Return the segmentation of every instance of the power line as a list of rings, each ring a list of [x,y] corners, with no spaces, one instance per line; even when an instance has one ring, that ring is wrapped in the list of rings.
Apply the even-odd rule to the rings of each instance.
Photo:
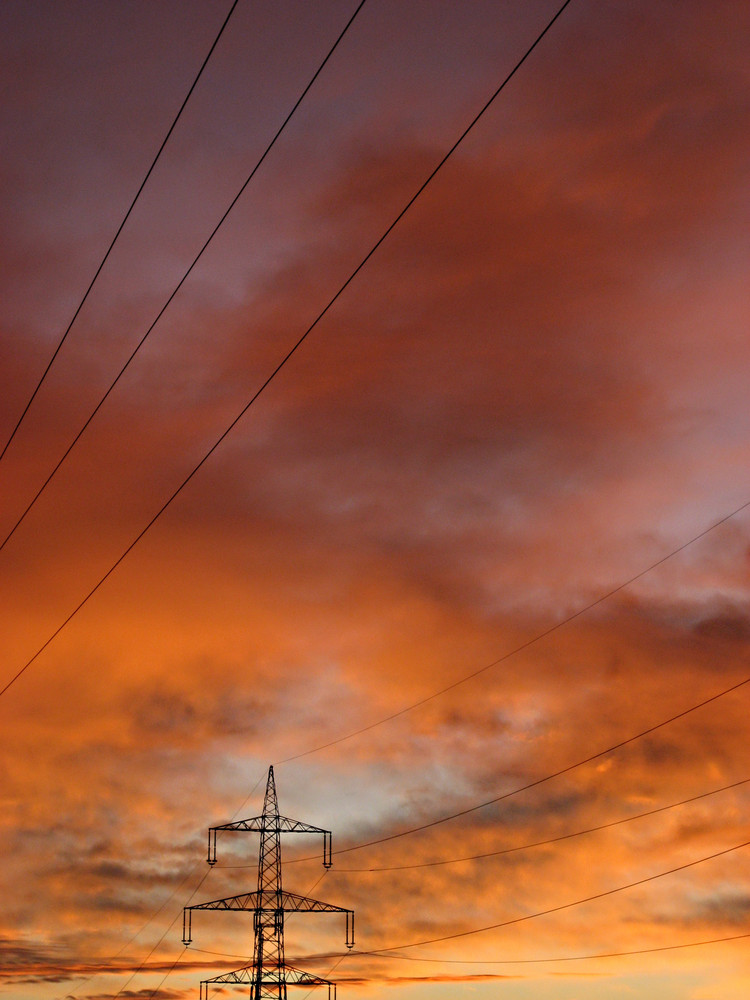
[[[284,367],[366,264],[490,107],[498,96],[538,45],[572,0],[566,0],[508,74],[396,217],[306,330],[299,338],[187,476],[162,505],[156,513],[110,568],[28,661],[15,673],[0,691],[0,697],[17,681],[59,634],[89,601],[199,471],[275,377]],[[338,43],[365,1],[362,1],[334,46]],[[333,48],[326,59],[330,58]]]
[[[597,759],[622,748],[672,723],[750,683],[750,676],[668,718],[606,748],[567,766],[488,800],[412,828],[350,847],[334,851],[333,855],[342,855],[397,839],[435,827],[451,820],[465,816],[507,799],[520,793],[539,786],[557,777],[561,776]]]
[[[179,912],[167,927],[161,936],[151,949],[146,957],[126,981],[115,996],[113,1000],[117,1000],[132,981],[145,967],[151,957],[164,940],[167,935],[179,918],[180,914]],[[188,902],[194,897],[210,873],[210,869],[208,869],[201,878],[193,890],[188,898]],[[184,950],[179,957],[182,957]],[[169,974],[170,969],[165,976]]]
[[[750,778],[745,778],[730,784],[695,795],[680,801],[628,816],[599,825],[542,840],[493,851],[465,857],[444,859],[405,865],[377,866],[358,868],[335,868],[336,873],[369,873],[414,870],[424,868],[449,865],[502,856],[542,846],[546,846],[566,840],[607,829],[674,809],[738,787],[750,782]],[[217,867],[235,870],[253,867],[246,865],[233,866],[223,865]],[[292,864],[313,859],[309,857],[288,860],[285,864]]]
[[[153,1000],[169,976],[177,966],[187,950],[187,946],[184,946],[172,965],[166,972],[158,984],[150,994],[149,996],[149,1000]],[[122,991],[115,996],[119,997]]]
[[[750,938],[750,931],[740,934],[677,944],[630,950],[593,953],[571,956],[552,956],[524,959],[500,959],[472,960],[420,957],[395,954],[385,954],[369,952],[356,952],[352,954],[419,963],[465,965],[518,965],[589,961],[599,959],[640,956],[671,951],[683,950],[743,940]],[[244,956],[192,947],[192,951],[207,955],[244,960]],[[342,954],[330,971],[336,968],[344,958],[348,958],[351,954]]]
[[[748,500],[640,571],[554,624],[503,654],[495,660],[421,699],[399,710],[354,731],[315,747],[275,762],[276,766],[294,761],[327,749],[354,738],[408,713],[451,691],[524,651],[611,598],[668,561],[719,527],[750,507],[750,500]]]
[[[575,956],[556,956],[526,959],[500,959],[472,960],[422,957],[393,954],[372,956],[396,960],[420,963],[474,965],[534,964],[592,960],[606,958],[633,956],[719,944],[749,938],[750,932],[735,935],[679,944],[624,951],[595,953]],[[193,951],[212,956],[237,959],[244,957],[236,954],[212,951],[193,947]],[[373,954],[355,952],[354,954]],[[350,956],[343,954],[342,959]]]
[[[366,952],[354,952],[353,955],[362,955],[416,963],[483,966],[492,965],[517,965],[588,961],[600,959],[639,956],[664,952],[689,949],[749,939],[750,931],[739,934],[676,944],[629,950],[592,953],[569,956],[551,956],[523,959],[489,959],[483,960],[467,959],[434,958],[395,954],[386,954]],[[245,956],[203,949],[191,946],[191,951],[210,956],[245,960]],[[345,958],[350,954],[341,954],[332,970]]]
[[[152,955],[161,944],[182,913],[178,912],[137,968],[135,968],[112,1000],[119,998],[135,977],[145,969]],[[78,980],[76,988],[79,989],[100,975],[112,971],[109,967],[114,959],[109,959],[105,964],[104,968],[100,967],[94,971],[86,978],[82,980]],[[210,873],[211,869],[207,869],[201,877],[188,897],[188,902],[194,897]],[[74,1000],[76,995],[66,991],[65,996],[58,997],[57,1000]],[[178,959],[165,975],[164,980],[168,976],[184,953],[184,949]],[[115,957],[121,953],[123,949],[120,950]],[[137,933],[131,941],[135,939]]]
[[[420,957],[414,956],[398,955],[376,956],[405,961],[447,964],[476,965],[533,964],[579,961],[618,957],[636,956],[669,951],[687,949],[704,946],[735,941],[750,937],[750,932],[735,935],[679,944],[624,951],[595,953],[585,955],[548,957],[525,959],[504,959],[470,960]],[[220,955],[222,953],[206,952],[206,954]]]
[[[127,210],[98,267],[39,380],[14,427],[0,454],[0,462],[4,456],[26,416],[75,322],[130,216],[189,100],[231,17],[239,1],[234,0],[211,47],[189,89],[170,127]]]
[[[178,885],[141,926],[114,954],[103,963],[99,960],[97,970],[92,972],[87,976],[74,981],[72,988],[79,990],[99,974],[102,966],[110,967],[140,935],[172,899],[182,887],[187,880],[194,874],[199,865],[194,864],[188,873],[183,878]],[[65,996],[57,1000],[66,1000],[73,995],[67,992]],[[202,884],[206,876],[204,874],[198,887]],[[170,926],[174,924],[176,917]]]
[[[508,920],[439,937],[417,941],[369,951],[356,951],[351,954],[363,956],[376,955],[383,955],[388,952],[394,951],[447,941],[513,925],[568,909],[630,889],[726,855],[750,845],[750,840],[737,845],[659,873],[567,903]]]
[[[244,192],[336,49],[366,1],[361,0],[334,43],[244,182],[217,223],[188,268],[161,308],[156,317],[138,342],[97,404],[54,467],[3,540],[0,544],[1,551],[25,519],[107,400],[159,321],[194,269],[230,213]],[[172,496],[165,507],[171,502]]]
[[[173,891],[132,937],[104,964],[108,966],[128,948],[177,893],[184,883],[195,871],[200,863],[196,863]],[[184,908],[184,904],[141,964],[130,977],[122,988],[120,992],[130,983],[136,974],[144,969],[149,959],[181,914]],[[232,817],[233,820],[258,788],[265,776],[261,774],[246,797],[237,809]],[[211,869],[208,869],[201,878],[185,902],[190,901],[206,879]],[[78,990],[98,974],[93,973],[85,979],[78,981]],[[58,998],[58,1000],[64,1000],[71,995],[66,993],[66,998]]]

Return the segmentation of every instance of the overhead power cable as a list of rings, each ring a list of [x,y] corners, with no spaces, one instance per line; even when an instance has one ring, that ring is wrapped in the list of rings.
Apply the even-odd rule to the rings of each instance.
[[[641,879],[570,902],[522,916],[484,926],[437,937],[368,951],[354,951],[349,954],[363,956],[386,955],[390,952],[448,941],[514,925],[536,918],[549,915],[581,905],[588,902],[592,902],[690,868],[714,859],[727,855],[750,845],[750,841],[746,841],[729,848]]]
[[[195,863],[176,888],[160,905],[132,937],[111,957],[104,964],[108,969],[127,947],[135,941],[142,932],[155,918],[173,898],[187,879],[192,876],[201,863]],[[137,973],[144,970],[148,960],[181,915],[185,906],[189,903],[208,876],[210,868],[202,877],[165,931],[146,957],[124,985],[127,986]],[[266,776],[262,773],[246,797],[232,816],[230,822],[234,820]],[[75,988],[79,989],[95,977],[97,973],[93,972],[85,979],[76,981]],[[58,1000],[67,1000],[75,994],[66,993],[65,997],[58,998]]]
[[[102,968],[109,970],[128,947],[133,944],[143,931],[169,903],[186,882],[195,872],[198,866],[196,863],[182,879],[179,884],[132,936],[109,958],[104,962],[99,961],[97,970],[92,971],[86,976],[74,981],[68,989],[81,989],[99,974]],[[59,1000],[67,1000],[76,995],[67,991],[64,997],[57,998]],[[202,884],[206,877],[205,873],[201,879],[198,887]],[[191,899],[197,889],[190,894]],[[175,918],[169,926],[174,926]]]
[[[114,996],[113,1000],[117,1000],[123,993],[135,977],[145,969],[149,960],[156,950],[162,943],[179,918],[181,914],[178,913],[164,931],[163,933],[140,964],[132,973],[120,989]],[[188,903],[196,894],[208,876],[211,870],[205,872],[193,890],[188,898]],[[65,1000],[68,1000],[70,994],[66,994]],[[183,950],[179,957],[185,954]],[[169,975],[170,969],[165,976]]]
[[[412,870],[423,868],[442,866],[502,856],[556,843],[611,828],[677,808],[741,786],[750,782],[750,778],[745,778],[727,785],[698,794],[682,800],[595,826],[559,835],[554,837],[470,856],[437,860],[403,865],[375,866],[356,868],[335,868],[336,873],[371,873]],[[217,868],[236,870],[254,867],[250,865],[221,865]],[[295,858],[284,863],[287,865],[315,859],[311,857]]]
[[[154,1000],[160,992],[163,985],[179,963],[187,950],[187,946],[184,946],[182,950],[178,955],[174,962],[164,975],[158,984],[148,996],[148,1000]],[[116,995],[115,999],[121,995],[122,990]]]
[[[582,759],[493,798],[403,831],[365,842],[351,847],[333,851],[333,856],[338,856],[405,837],[437,826],[447,822],[473,813],[541,785],[622,748],[710,704],[750,683],[750,676],[681,711],[633,735]]]
[[[583,955],[546,957],[525,959],[500,959],[472,960],[437,958],[430,958],[402,955],[376,956],[405,961],[446,964],[475,965],[500,965],[533,964],[582,961],[619,957],[637,956],[669,951],[687,949],[735,941],[750,938],[750,932],[730,936],[677,944],[625,951],[593,953]],[[207,952],[205,953],[218,955],[221,953]],[[222,956],[226,957],[239,957],[237,956]]]
[[[525,62],[572,0],[565,1],[468,125],[400,212],[306,330],[298,339],[196,465],[162,505],[157,512],[102,577],[28,661],[14,674],[0,691],[0,697],[19,679],[90,600],[194,477],[272,381],[285,366],[382,244],[494,102],[504,88]],[[361,1],[333,48],[334,49],[366,0]],[[332,53],[332,48],[323,65]]]
[[[749,499],[646,567],[569,615],[503,654],[493,661],[395,712],[381,718],[371,723],[325,743],[275,762],[273,766],[279,766],[325,750],[363,734],[400,717],[442,696],[524,651],[600,605],[670,560],[719,527],[732,519],[750,507]]]
[[[525,959],[491,959],[481,960],[438,958],[431,958],[409,955],[392,954],[374,956],[388,959],[419,963],[466,965],[483,965],[534,964],[592,960],[617,957],[636,956],[668,951],[687,949],[735,941],[750,938],[749,932],[729,936],[671,945],[624,951],[593,953],[574,956],[555,956]],[[245,956],[237,954],[212,951],[191,946],[192,951],[211,956],[244,960]],[[344,959],[348,953],[340,956]]]
[[[1,551],[25,519],[98,413],[125,373],[173,300],[186,281],[253,178],[331,57],[367,0],[361,0],[325,57],[280,126],[237,193],[232,200],[182,277],[107,389],[65,451],[18,519],[0,544]],[[188,477],[162,510],[170,503],[191,477]],[[144,531],[148,530],[152,521]],[[161,510],[155,519],[160,516]]]
[[[0,454],[1,462],[41,388],[50,370],[109,257],[155,167],[210,59],[239,1],[234,0],[208,52],[157,152],[92,278],[69,323],[57,345],[47,365],[15,425]]]

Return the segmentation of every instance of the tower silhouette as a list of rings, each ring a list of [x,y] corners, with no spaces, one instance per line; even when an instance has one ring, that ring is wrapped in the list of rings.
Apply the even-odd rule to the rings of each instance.
[[[346,914],[346,946],[351,949],[354,944],[354,915],[352,910],[287,892],[282,888],[281,833],[317,833],[323,835],[323,864],[326,869],[331,868],[332,836],[329,831],[279,815],[273,767],[269,768],[262,816],[210,828],[208,834],[208,864],[216,864],[217,831],[258,832],[260,837],[257,891],[185,907],[183,918],[183,944],[190,945],[192,938],[192,910],[240,910],[254,912],[254,941],[252,965],[200,982],[200,1000],[207,1000],[210,984],[249,983],[251,1000],[287,1000],[287,985],[328,986],[329,1000],[335,1000],[336,987],[334,983],[285,964],[284,941],[284,919],[287,912],[341,912]]]

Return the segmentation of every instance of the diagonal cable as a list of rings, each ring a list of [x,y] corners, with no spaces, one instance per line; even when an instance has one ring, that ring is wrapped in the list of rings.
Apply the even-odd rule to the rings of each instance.
[[[1,551],[30,512],[121,379],[153,330],[200,260],[228,216],[244,192],[336,49],[366,1],[361,0],[322,62],[276,132],[272,139],[204,243],[187,270],[162,307],[155,318],[122,366],[114,379],[46,479],[15,523],[0,545]],[[187,479],[168,502],[162,510],[167,506],[188,481]]]
[[[182,887],[187,880],[193,875],[199,866],[195,863],[178,885],[151,915],[141,927],[109,958],[104,961],[98,959],[98,967],[104,966],[109,967],[133,944],[140,935],[168,904]],[[86,976],[75,980],[69,989],[81,989],[100,974],[96,968]],[[69,1000],[74,994],[66,993],[65,997],[60,997],[56,1000]],[[198,888],[205,878],[205,874],[198,886]],[[189,898],[195,894],[195,889]]]
[[[149,960],[156,950],[162,943],[178,919],[181,914],[179,912],[167,927],[161,936],[138,967],[130,976],[123,985],[113,999],[116,1000],[122,995],[128,986],[137,975],[144,970]],[[193,890],[188,898],[188,903],[193,898],[204,882],[210,873],[210,868],[201,878]],[[186,949],[183,949],[180,958]]]
[[[695,535],[633,575],[557,622],[488,663],[442,688],[382,718],[320,745],[275,762],[275,766],[291,762],[327,749],[354,738],[402,716],[453,690],[524,651],[605,602],[653,571],[750,507],[750,499],[710,524]],[[726,694],[735,688],[728,688]]]
[[[357,951],[350,954],[363,956],[372,955],[385,955],[389,952],[452,940],[521,923],[535,918],[552,914],[613,895],[618,893],[685,870],[706,862],[732,853],[750,845],[750,841],[746,841],[712,854],[638,880],[567,903],[558,905],[544,910],[492,924],[438,937],[367,951]]]
[[[685,799],[595,826],[563,834],[542,840],[467,857],[443,859],[434,861],[405,865],[362,868],[337,868],[336,873],[384,872],[410,870],[421,868],[442,866],[503,856],[509,854],[558,843],[592,833],[602,831],[640,819],[656,815],[746,784],[750,781],[749,777],[725,786],[695,795]]]
[[[187,879],[191,877],[199,865],[195,863],[188,873],[182,880],[177,887],[131,938],[105,963],[109,965],[127,949],[173,898]],[[130,977],[120,991],[121,992],[127,987],[137,973],[143,970],[149,959],[183,911],[184,905],[138,968]],[[249,793],[235,812],[232,818],[234,819],[254,793],[265,776],[262,773]],[[189,903],[210,873],[210,868],[201,878],[188,897],[184,906]],[[75,988],[80,989],[97,976],[97,972],[93,972],[87,978],[76,981]],[[70,1000],[70,993],[65,998],[61,997],[57,1000]]]
[[[669,717],[641,731],[589,756],[493,798],[450,814],[400,832],[333,852],[336,855],[346,854],[368,847],[398,839],[473,813],[523,792],[541,785],[622,748],[698,710],[739,689],[750,683],[750,676]]]
[[[154,1000],[159,993],[164,983],[178,965],[187,950],[187,946],[184,946],[172,965],[166,972],[158,984],[149,995],[148,1000]]]
[[[110,568],[29,660],[14,674],[0,691],[0,697],[17,681],[68,624],[90,600],[204,465],[271,382],[288,362],[360,272],[463,141],[491,106],[508,83],[525,62],[572,0],[566,0],[508,74],[393,221],[307,329],[299,338],[214,443]],[[366,0],[362,0],[349,22],[356,16]]]
[[[338,856],[402,838],[438,826],[455,819],[466,816],[534,788],[616,751],[692,713],[749,684],[749,676],[669,717],[620,741],[577,761],[493,798],[440,817],[425,823],[399,832],[331,852],[334,856]],[[314,859],[312,855],[294,860],[300,862]]]
[[[674,809],[747,784],[750,778],[745,778],[737,781],[690,797],[682,800],[614,820],[595,826],[562,834],[542,840],[469,856],[402,865],[380,866],[371,866],[359,868],[335,868],[335,873],[372,873],[411,870],[448,865],[497,857],[555,843],[607,829]],[[250,865],[219,865],[220,869],[237,870],[254,867]],[[315,860],[311,855],[286,861],[287,865]],[[475,808],[479,809],[497,801],[492,800]],[[333,854],[346,853],[334,851]],[[446,822],[445,817],[439,822]]]
[[[15,425],[0,454],[1,461],[13,440],[42,386],[50,370],[109,257],[134,208],[183,112],[239,1],[234,0],[211,47],[189,89],[172,123],[110,243],[68,325],[64,332],[39,380]]]
[[[637,956],[666,951],[687,949],[735,941],[750,938],[750,931],[734,935],[691,942],[625,951],[617,951],[571,956],[563,956],[523,959],[490,959],[482,960],[439,958],[432,958],[409,955],[391,954],[372,956],[384,958],[419,963],[426,963],[464,965],[486,965],[533,964],[591,960],[607,958]],[[212,956],[240,959],[244,956],[191,947],[193,951]],[[348,954],[341,954],[340,959],[346,958]]]
[[[750,938],[750,931],[730,936],[677,944],[625,951],[596,953],[592,954],[522,959],[502,959],[470,960],[439,958],[429,958],[394,954],[380,957],[416,962],[447,964],[474,965],[534,964],[579,961],[620,957],[637,956],[675,950],[681,950]],[[208,954],[218,954],[209,951]]]

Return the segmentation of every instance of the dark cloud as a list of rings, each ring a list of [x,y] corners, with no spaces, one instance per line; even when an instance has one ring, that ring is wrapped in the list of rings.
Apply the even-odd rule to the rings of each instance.
[[[740,890],[722,892],[711,898],[705,899],[697,908],[696,920],[711,923],[719,921],[730,927],[744,928],[750,924],[750,895]]]

